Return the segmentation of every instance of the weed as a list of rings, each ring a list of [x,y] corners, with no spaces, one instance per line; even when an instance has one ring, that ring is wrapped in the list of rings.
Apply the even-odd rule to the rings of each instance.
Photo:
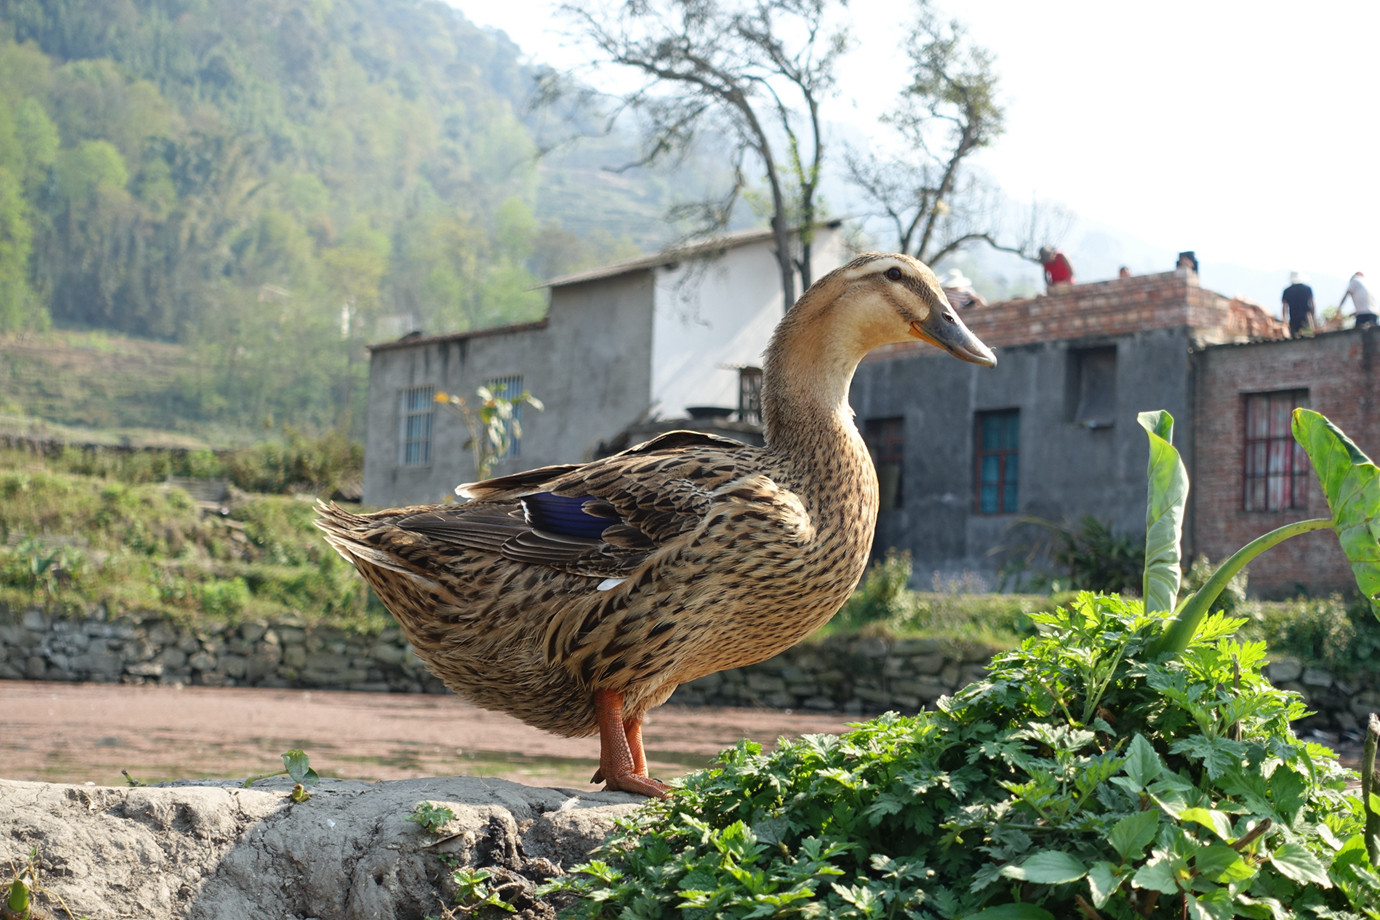
[[[451,880],[456,886],[456,899],[459,909],[466,914],[478,911],[485,907],[492,907],[508,913],[516,913],[516,908],[503,899],[503,893],[507,886],[491,884],[492,873],[487,869],[473,869],[461,867],[451,870]]]
[[[245,779],[243,784],[246,788],[258,781],[272,777],[287,774],[294,782],[294,786],[290,793],[290,798],[295,802],[303,802],[310,798],[309,788],[319,783],[319,774],[310,766],[308,756],[301,749],[294,749],[282,754],[285,769],[269,773],[253,776]]]
[[[36,846],[30,849],[26,862],[17,868],[11,862],[11,879],[7,886],[0,888],[0,920],[51,920],[56,916],[36,902],[41,898],[52,899],[69,920],[88,920],[84,917],[77,919],[61,897],[41,884],[40,873],[37,864],[38,851]]]
[[[443,826],[455,817],[454,812],[446,806],[438,806],[428,802],[422,802],[417,804],[408,816],[408,820],[414,821],[430,834],[438,834]]]

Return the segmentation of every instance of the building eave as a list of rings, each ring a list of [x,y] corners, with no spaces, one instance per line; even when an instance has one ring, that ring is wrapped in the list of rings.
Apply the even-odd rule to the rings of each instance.
[[[430,346],[441,343],[451,343],[508,334],[518,334],[545,328],[549,322],[546,317],[540,320],[463,332],[432,336],[408,335],[396,340],[368,345],[368,351],[374,353]]]

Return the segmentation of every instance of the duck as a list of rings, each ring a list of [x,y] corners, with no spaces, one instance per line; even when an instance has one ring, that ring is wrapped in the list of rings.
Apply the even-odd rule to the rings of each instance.
[[[800,641],[832,617],[856,587],[868,564],[879,501],[875,469],[847,398],[860,359],[879,346],[920,340],[966,362],[993,367],[996,355],[963,324],[930,267],[904,254],[865,252],[811,284],[779,322],[764,353],[761,395],[764,447],[704,433],[677,430],[592,462],[549,466],[456,487],[463,501],[357,513],[319,502],[317,524],[329,545],[358,570],[399,624],[417,656],[449,689],[478,707],[504,712],[540,729],[567,737],[599,736],[599,765],[591,781],[612,790],[664,798],[672,787],[649,775],[642,739],[643,718],[682,684],[712,673],[764,661]]]

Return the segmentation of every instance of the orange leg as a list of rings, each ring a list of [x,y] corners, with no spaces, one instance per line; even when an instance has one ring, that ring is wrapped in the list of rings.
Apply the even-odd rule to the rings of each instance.
[[[641,718],[624,721],[622,694],[611,690],[599,690],[594,693],[594,704],[600,731],[601,748],[599,768],[591,782],[606,781],[606,791],[617,790],[664,798],[671,787],[648,776],[641,734]]]

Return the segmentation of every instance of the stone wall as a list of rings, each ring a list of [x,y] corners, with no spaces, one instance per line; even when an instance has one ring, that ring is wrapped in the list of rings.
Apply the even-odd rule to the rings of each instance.
[[[448,692],[415,657],[396,626],[369,636],[291,621],[246,621],[234,625],[205,623],[192,628],[158,618],[65,618],[34,610],[0,612],[0,679],[11,679],[324,689],[384,692]],[[671,699],[674,704],[739,706],[838,712],[862,716],[893,710],[911,713],[979,678],[994,649],[984,645],[920,638],[849,637],[807,641],[761,664],[709,675],[679,688]],[[1380,674],[1344,679],[1285,657],[1270,664],[1269,676],[1279,686],[1300,692],[1317,715],[1308,726],[1331,731],[1356,731],[1369,712],[1380,710]]]

